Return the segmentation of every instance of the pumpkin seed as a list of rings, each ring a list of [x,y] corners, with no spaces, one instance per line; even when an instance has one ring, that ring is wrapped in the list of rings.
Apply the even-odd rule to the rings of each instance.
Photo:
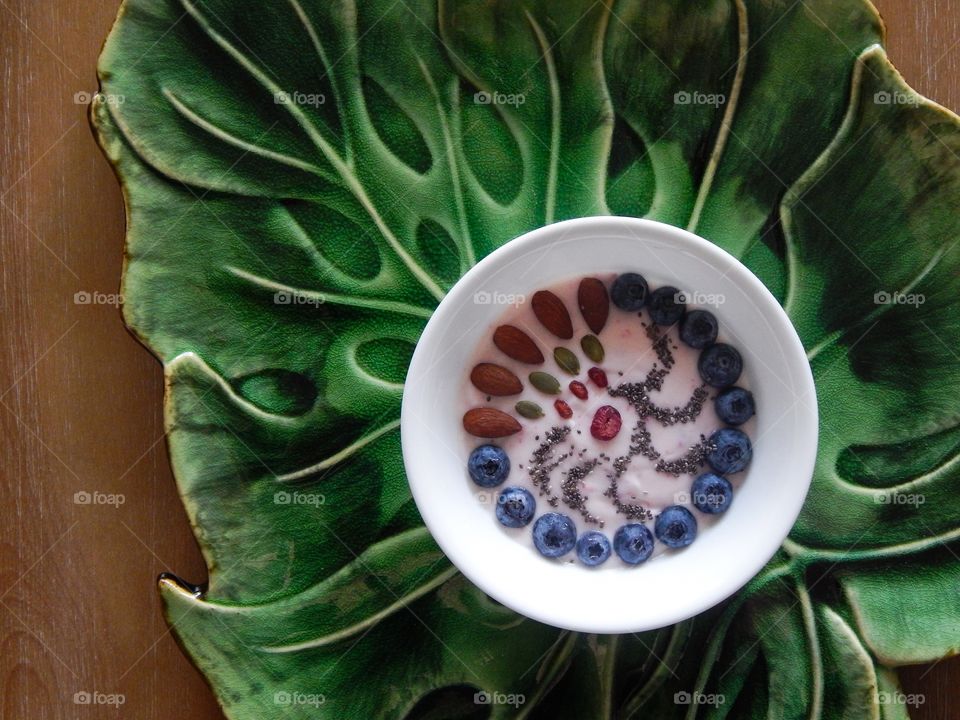
[[[529,419],[536,419],[543,417],[544,413],[541,407],[537,404],[531,401],[519,401],[515,406],[516,412],[523,417]]]
[[[554,351],[554,359],[561,369],[572,375],[578,374],[580,369],[580,364],[576,355],[568,349],[563,347],[557,347]]]
[[[596,336],[588,334],[581,339],[581,347],[587,357],[592,361],[596,363],[602,362],[605,356],[605,351],[600,341]]]
[[[546,372],[538,371],[530,373],[529,378],[530,383],[537,389],[546,394],[559,394],[560,390],[560,382],[554,377]]]

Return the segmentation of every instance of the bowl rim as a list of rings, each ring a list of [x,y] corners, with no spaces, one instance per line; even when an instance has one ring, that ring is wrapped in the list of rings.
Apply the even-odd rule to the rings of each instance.
[[[401,409],[401,444],[407,481],[425,526],[446,556],[466,578],[496,600],[526,617],[560,628],[589,633],[622,633],[643,631],[667,626],[694,616],[727,599],[745,585],[774,557],[799,516],[812,480],[817,454],[819,416],[814,378],[802,343],[779,301],[749,269],[724,249],[686,230],[652,220],[619,216],[591,216],[562,221],[531,230],[491,252],[460,278],[437,307],[421,335],[409,365]],[[581,617],[564,611],[562,603],[533,605],[505,591],[503,584],[487,576],[464,550],[465,543],[436,530],[443,510],[431,499],[425,476],[418,406],[424,394],[410,378],[419,378],[431,370],[432,351],[443,336],[445,318],[469,301],[478,284],[496,279],[498,270],[530,252],[561,241],[581,240],[600,235],[618,239],[651,240],[666,244],[701,259],[714,267],[728,267],[724,274],[735,274],[738,287],[757,301],[758,310],[769,324],[791,365],[789,373],[801,396],[809,399],[804,411],[798,410],[796,423],[803,457],[793,458],[794,475],[800,478],[784,496],[785,509],[771,532],[758,543],[763,552],[753,552],[743,566],[744,571],[705,592],[697,602],[679,602],[655,615],[624,620],[613,617]],[[539,281],[543,287],[579,273],[575,266],[564,276],[559,275]],[[627,573],[643,572],[643,567],[626,569]],[[538,563],[551,563],[549,559],[537,557]],[[500,530],[491,519],[491,529]]]

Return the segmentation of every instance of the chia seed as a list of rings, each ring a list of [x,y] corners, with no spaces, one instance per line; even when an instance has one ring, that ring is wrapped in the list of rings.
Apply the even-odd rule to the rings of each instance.
[[[671,409],[663,408],[653,403],[648,394],[651,383],[651,376],[659,372],[655,366],[643,383],[625,383],[609,390],[609,394],[614,397],[624,397],[642,418],[651,417],[664,426],[669,426],[679,423],[686,423],[693,422],[699,416],[708,397],[708,393],[704,384],[694,390],[691,397],[685,405],[676,407]],[[654,389],[660,389],[658,384]],[[662,377],[658,380],[662,383]]]
[[[700,442],[691,447],[684,455],[677,459],[668,461],[662,459],[657,462],[655,469],[659,472],[667,473],[677,477],[683,474],[696,474],[704,463],[707,455],[714,449],[714,444],[702,435]]]
[[[654,323],[648,323],[641,321],[641,325],[645,328],[646,335],[651,340],[653,348],[657,355],[658,359],[663,366],[669,370],[675,364],[675,360],[671,350],[671,345],[669,336],[661,333],[660,328]],[[677,349],[675,345],[673,349]]]
[[[580,484],[599,464],[601,460],[593,459],[578,465],[563,473],[565,477],[561,484],[563,502],[572,509],[579,511],[586,523],[597,524],[603,529],[604,523],[586,509],[586,497],[580,492]]]
[[[554,449],[564,441],[570,432],[570,428],[563,426],[555,426],[545,433],[544,440],[533,453],[529,461],[528,474],[534,487],[538,488],[540,496],[546,496],[549,504],[553,507],[557,507],[557,500],[550,483],[550,474],[571,456],[571,452],[565,452],[555,458]],[[534,439],[539,440],[541,436],[537,435]]]
[[[616,458],[613,462],[613,472],[608,475],[608,487],[603,494],[610,499],[618,514],[623,514],[628,520],[650,520],[654,516],[650,510],[636,503],[625,503],[621,501],[618,487],[619,479],[628,468],[632,458],[630,454]]]

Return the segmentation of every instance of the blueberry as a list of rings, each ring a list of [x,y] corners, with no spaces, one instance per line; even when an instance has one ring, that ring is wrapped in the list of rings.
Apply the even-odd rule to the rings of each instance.
[[[532,519],[535,513],[536,503],[532,494],[525,489],[518,487],[508,487],[501,491],[497,498],[496,517],[505,527],[518,528],[527,525]]]
[[[616,278],[611,289],[611,299],[618,308],[628,311],[637,311],[643,307],[647,299],[649,287],[645,279],[637,273],[624,273]]]
[[[468,471],[471,478],[477,485],[488,488],[497,486],[505,480],[510,470],[510,461],[506,452],[500,447],[486,443],[474,449],[468,458]]]
[[[755,413],[755,403],[751,392],[739,387],[731,387],[718,394],[715,400],[715,410],[719,418],[724,422],[731,425],[741,425],[752,417]]]
[[[614,535],[613,544],[614,549],[618,556],[625,562],[632,565],[637,565],[647,560],[652,554],[654,547],[654,539],[652,533],[644,524],[632,523],[621,526]]]
[[[589,531],[580,536],[576,544],[576,548],[579,559],[585,564],[589,566],[595,566],[601,564],[607,560],[611,553],[611,545],[609,540],[604,534],[597,531]]]
[[[719,514],[725,512],[731,503],[733,496],[731,483],[724,477],[711,473],[705,473],[696,478],[692,486],[691,492],[693,505],[702,512],[708,514]]]
[[[742,471],[749,463],[752,457],[752,446],[748,436],[739,429],[731,428],[723,428],[713,433],[708,441],[715,447],[707,454],[707,460],[709,464],[717,473],[730,474]]]
[[[713,314],[705,310],[697,310],[689,311],[683,319],[680,326],[680,339],[689,346],[696,349],[702,349],[714,343],[718,334],[718,322]]]
[[[724,388],[735,383],[741,374],[743,365],[740,353],[732,346],[718,342],[702,351],[698,360],[698,369],[702,380],[713,387]]]
[[[540,553],[547,557],[553,558],[561,556],[572,550],[576,543],[576,529],[572,520],[565,515],[558,513],[546,513],[537,519],[533,528],[533,537],[534,545]]]
[[[652,321],[658,325],[670,326],[675,324],[681,320],[685,313],[685,306],[681,299],[682,295],[681,291],[672,286],[663,286],[652,292],[647,305]]]
[[[656,519],[655,524],[655,535],[660,541],[671,548],[681,548],[690,545],[697,536],[697,522],[692,513],[685,507],[674,505],[664,509]]]

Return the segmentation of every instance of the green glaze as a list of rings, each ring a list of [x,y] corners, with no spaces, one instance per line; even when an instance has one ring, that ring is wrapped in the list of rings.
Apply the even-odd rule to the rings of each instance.
[[[159,583],[169,621],[233,720],[492,717],[663,718],[905,718],[909,709],[881,701],[899,690],[893,667],[955,654],[960,646],[958,583],[960,397],[960,215],[960,126],[954,115],[912,93],[885,59],[879,16],[859,0],[706,0],[697,3],[660,0],[365,0],[126,0],[99,62],[102,91],[91,111],[97,134],[124,187],[128,216],[125,320],[166,367],[166,430],[176,480],[211,574],[203,595],[169,577]],[[522,232],[565,218],[608,213],[650,217],[696,231],[741,258],[780,297],[809,351],[822,416],[818,462],[809,501],[783,550],[745,589],[721,607],[670,629],[618,637],[578,636],[531,622],[498,605],[454,572],[422,527],[404,478],[398,431],[402,384],[412,349],[439,298],[475,261]],[[522,706],[473,704],[479,689],[526,696]],[[676,693],[723,694],[723,705],[676,704]],[[876,304],[877,293],[923,296],[923,304]]]

